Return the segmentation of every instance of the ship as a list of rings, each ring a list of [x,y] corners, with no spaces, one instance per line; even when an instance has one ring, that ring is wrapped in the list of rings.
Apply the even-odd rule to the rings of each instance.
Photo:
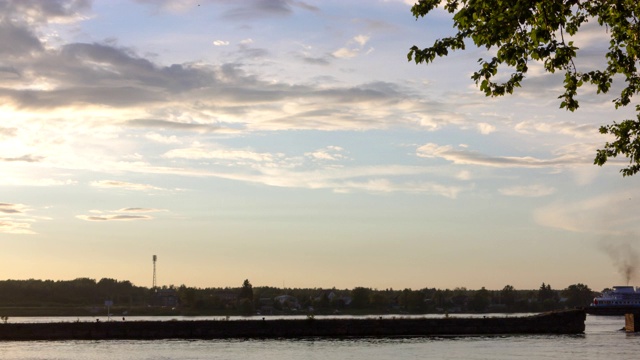
[[[632,286],[614,286],[612,290],[604,290],[600,296],[594,298],[590,306],[593,308],[627,308],[636,307],[640,308],[640,287],[636,288]]]

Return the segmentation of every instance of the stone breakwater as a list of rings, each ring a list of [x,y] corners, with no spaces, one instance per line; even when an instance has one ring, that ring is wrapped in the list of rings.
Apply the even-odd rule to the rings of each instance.
[[[584,332],[586,315],[581,309],[520,317],[438,318],[412,318],[380,319],[370,318],[358,319],[250,320],[228,321],[147,321],[36,323],[31,324],[19,323],[0,324],[0,340],[9,341],[48,340],[84,340],[135,339],[143,340],[158,339],[213,339],[236,338],[291,338],[314,337],[368,337],[413,336],[495,335],[508,334],[576,334]]]

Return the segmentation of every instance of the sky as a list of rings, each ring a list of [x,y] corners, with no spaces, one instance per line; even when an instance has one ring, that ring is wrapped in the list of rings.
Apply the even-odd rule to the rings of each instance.
[[[536,289],[544,282],[559,290],[580,282],[596,290],[627,283],[625,272],[631,270],[631,285],[640,285],[636,274],[640,210],[638,176],[623,178],[619,172],[628,160],[614,159],[601,168],[592,164],[596,150],[612,138],[598,133],[598,126],[635,117],[636,100],[627,108],[615,109],[611,102],[621,83],[616,81],[610,94],[597,95],[594,88],[581,88],[580,107],[574,114],[559,108],[563,74],[546,74],[540,64],[532,63],[523,84],[511,97],[486,98],[470,78],[480,59],[490,57],[495,49],[477,49],[472,45],[426,66],[407,61],[407,52],[412,45],[424,46],[453,33],[451,15],[439,9],[418,21],[411,15],[411,1],[219,0],[1,0],[0,10],[0,279],[39,279],[112,278],[150,287],[153,279],[152,255],[157,255],[157,285],[208,287],[239,287],[246,278],[255,286],[402,289],[441,288]],[[579,49],[576,65],[585,71],[603,64],[608,41],[604,29],[590,22],[574,39]]]

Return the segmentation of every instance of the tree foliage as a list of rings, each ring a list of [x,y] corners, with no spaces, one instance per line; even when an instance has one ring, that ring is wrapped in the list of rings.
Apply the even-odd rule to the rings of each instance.
[[[520,87],[531,61],[541,62],[548,73],[564,72],[564,92],[559,96],[561,100],[560,107],[572,111],[578,109],[580,103],[576,98],[579,88],[585,84],[593,84],[599,93],[608,93],[616,75],[624,78],[625,84],[619,95],[612,100],[616,108],[629,105],[633,96],[640,92],[640,75],[638,71],[640,51],[640,3],[636,0],[476,0],[419,0],[411,9],[416,18],[424,17],[443,2],[444,9],[453,15],[454,26],[457,31],[455,35],[436,40],[432,46],[422,49],[413,45],[408,54],[408,60],[418,63],[431,63],[438,57],[447,56],[452,50],[464,50],[468,39],[479,47],[497,50],[491,59],[479,59],[479,69],[472,75],[472,79],[487,96],[500,96],[513,93],[515,88]],[[640,105],[636,105],[637,119],[618,122],[600,127],[601,134],[612,134],[616,141],[606,143],[603,148],[597,151],[594,163],[601,166],[610,158],[625,156],[629,159],[629,165],[621,170],[624,177],[640,172]],[[605,54],[607,65],[600,69],[580,69],[573,63],[579,49],[570,38],[580,30],[581,26],[590,21],[595,21],[605,29],[610,38],[609,47]],[[496,81],[500,65],[511,68],[510,77],[505,81]]]
[[[240,290],[238,297],[239,301],[241,299],[248,299],[249,301],[253,301],[253,288],[249,280],[245,279]]]
[[[586,285],[580,283],[571,285],[565,289],[562,293],[567,300],[567,306],[574,307],[585,307],[589,305],[593,299],[594,295],[593,291]]]
[[[355,287],[351,292],[352,302],[352,306],[357,309],[362,309],[368,307],[370,302],[370,298],[372,290],[368,288],[360,287]]]

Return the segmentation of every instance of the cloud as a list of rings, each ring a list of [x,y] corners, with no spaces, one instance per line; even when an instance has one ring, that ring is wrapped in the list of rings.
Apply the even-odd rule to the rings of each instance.
[[[208,149],[200,147],[193,147],[191,148],[184,148],[171,150],[164,154],[164,157],[173,159],[177,158],[194,160],[201,159],[239,160],[249,160],[259,162],[272,162],[280,155],[268,153],[260,153],[249,150],[219,149]]]
[[[13,234],[18,234],[31,235],[36,234],[31,228],[31,224],[21,221],[17,221],[0,217],[0,233]]]
[[[91,0],[53,0],[49,1],[27,0],[17,0],[12,1],[4,1],[0,2],[0,11],[6,19],[16,18],[31,24],[36,23],[63,23],[77,20],[83,16],[82,13],[90,9],[91,5]]]
[[[38,162],[42,161],[45,157],[28,154],[18,157],[0,157],[0,162],[26,162],[30,163],[34,162]]]
[[[333,52],[332,55],[337,58],[341,58],[346,59],[355,57],[358,55],[359,51],[358,49],[353,49],[345,48],[343,47]]]
[[[495,132],[496,128],[496,127],[490,124],[486,123],[478,123],[477,126],[479,132],[484,135],[487,135],[492,133]]]
[[[372,179],[365,181],[348,181],[336,186],[334,191],[340,193],[360,192],[379,193],[393,193],[397,192],[406,193],[439,195],[448,198],[455,199],[461,192],[470,189],[467,187],[445,185],[432,182],[415,182],[395,183],[387,179]]]
[[[541,159],[528,156],[523,157],[495,156],[490,156],[475,152],[464,150],[455,150],[451,145],[441,146],[433,143],[429,143],[421,146],[417,150],[417,156],[425,158],[439,158],[447,160],[458,165],[474,165],[490,167],[498,167],[511,168],[515,167],[532,168],[538,168],[568,166],[591,163],[589,160],[575,154],[568,153],[549,159]]]
[[[329,65],[332,63],[325,57],[313,57],[304,55],[299,57],[304,61],[302,62],[313,65],[320,65],[324,66]]]
[[[164,190],[162,188],[147,184],[132,183],[128,182],[111,180],[102,180],[98,181],[91,182],[91,186],[101,188],[114,188],[128,190],[139,191],[160,190]]]
[[[12,127],[10,128],[4,127],[0,127],[0,139],[3,139],[15,137],[17,133],[17,128]]]
[[[21,234],[30,235],[37,234],[31,228],[31,223],[37,220],[36,218],[27,214],[27,212],[31,210],[25,204],[4,203],[0,203],[0,233],[13,234]]]
[[[213,45],[218,46],[227,46],[229,45],[229,41],[218,40],[214,40],[216,41],[213,41]]]
[[[222,131],[229,131],[229,129],[224,129],[215,124],[208,124],[188,123],[164,120],[156,119],[134,119],[126,121],[126,125],[133,127],[153,128],[186,131],[193,131],[203,133],[208,133]]]
[[[294,7],[313,12],[317,12],[320,10],[317,7],[301,1],[285,0],[246,0],[248,1],[234,2],[234,8],[230,9],[223,14],[224,18],[232,20],[259,20],[270,17],[282,17],[292,15]]]
[[[164,212],[164,209],[149,208],[135,207],[130,207],[112,211],[106,211],[106,215],[104,211],[98,210],[92,210],[89,212],[95,215],[77,215],[76,218],[87,221],[101,222],[110,221],[127,221],[150,220],[155,219],[151,216],[147,215],[138,215],[142,213]]]
[[[542,226],[573,232],[604,236],[622,236],[637,231],[637,214],[640,210],[640,202],[636,201],[640,196],[640,192],[633,190],[611,192],[577,201],[559,200],[534,210],[534,218],[537,223]]]
[[[498,189],[500,193],[507,196],[522,197],[542,197],[550,195],[556,192],[555,188],[542,185],[531,185],[527,186],[515,186]]]
[[[0,21],[0,56],[18,59],[43,51],[43,45],[35,34],[28,28],[21,26],[17,26],[11,23],[5,23],[4,21]],[[5,69],[13,69],[13,74],[18,72],[12,67],[5,67]]]
[[[333,52],[332,55],[337,58],[341,58],[346,59],[355,57],[360,54],[366,44],[369,40],[369,36],[363,35],[357,35],[348,42],[346,46],[339,49]],[[368,53],[373,49],[371,49],[366,53]]]
[[[49,47],[36,52],[30,51],[26,58],[18,60],[8,59],[3,67],[22,75],[0,89],[0,101],[13,108],[33,112],[59,112],[61,117],[68,118],[68,111],[94,110],[138,113],[124,124],[131,126],[185,131],[237,133],[243,131],[293,129],[360,129],[387,128],[389,124],[406,124],[415,122],[409,117],[422,117],[430,113],[430,125],[435,126],[443,122],[446,115],[418,97],[392,83],[377,82],[346,87],[286,83],[260,79],[257,75],[245,72],[239,63],[212,65],[196,62],[162,66],[132,49],[118,46],[114,43],[70,43],[57,48]],[[263,57],[268,55],[268,50],[250,47],[252,39],[245,39],[240,43],[243,57]],[[304,56],[303,61],[315,64],[329,64],[328,58]],[[359,34],[350,41],[356,49],[367,42],[369,37]],[[215,118],[224,118],[229,127],[222,126]],[[162,113],[183,114],[179,117]],[[299,111],[279,111],[285,108]]]
[[[563,121],[557,122],[529,121],[524,121],[515,125],[514,129],[518,132],[526,134],[540,133],[547,134],[559,134],[568,135],[577,138],[586,138],[593,137],[599,133],[598,126],[590,124],[578,124],[574,122]]]
[[[99,222],[106,221],[126,221],[149,220],[154,218],[144,215],[125,215],[116,214],[112,215],[81,215],[75,216],[79,219],[87,221],[95,221]]]
[[[341,153],[345,151],[342,147],[336,146],[328,146],[328,147],[311,152],[305,153],[305,156],[309,157],[315,160],[326,161],[337,161],[342,160],[347,158]]]
[[[287,16],[293,13],[293,8],[297,8],[313,12],[318,12],[319,8],[303,1],[287,0],[243,0],[243,2],[222,0],[134,0],[139,3],[149,5],[158,10],[177,13],[184,12],[195,9],[206,11],[206,6],[210,3],[214,3],[225,6],[228,5],[232,7],[223,13],[223,18],[242,21],[251,20],[258,20],[267,17],[278,17]]]
[[[267,49],[259,48],[254,48],[247,46],[240,46],[239,51],[240,55],[245,59],[257,59],[266,57],[269,55],[269,51]]]
[[[0,204],[0,213],[7,214],[23,214],[26,210],[26,206],[21,204],[1,203]]]
[[[196,8],[202,3],[208,2],[208,0],[178,0],[180,1],[172,0],[135,0],[136,2],[152,6],[157,10],[160,10],[168,12],[177,13],[185,12],[191,9]]]
[[[116,212],[125,213],[132,213],[130,212],[137,213],[141,213],[158,212],[167,211],[163,209],[147,208],[133,207],[131,208],[125,208],[117,210]]]
[[[179,144],[180,140],[174,135],[168,136],[164,136],[160,134],[156,133],[146,133],[144,137],[149,140],[153,141],[154,142],[165,144]]]
[[[362,35],[358,35],[354,37],[353,40],[354,41],[362,47],[369,41],[369,36]]]

